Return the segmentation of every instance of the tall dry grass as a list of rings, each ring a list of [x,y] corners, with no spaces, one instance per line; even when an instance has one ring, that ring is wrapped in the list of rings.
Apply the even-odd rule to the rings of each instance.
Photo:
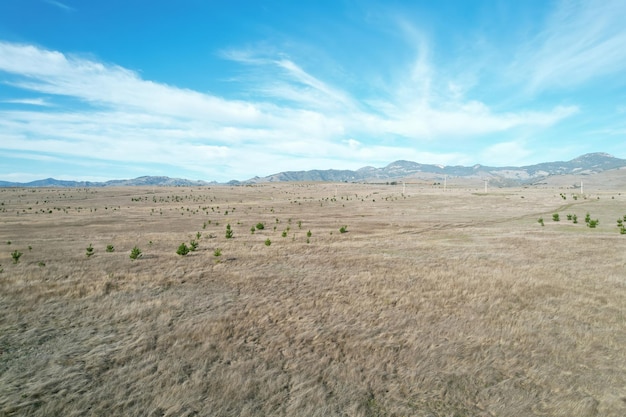
[[[427,186],[409,186],[404,197],[400,187],[348,184],[281,184],[249,187],[65,190],[1,190],[0,272],[0,415],[66,416],[103,415],[192,416],[301,416],[626,416],[625,236],[618,234],[614,219],[626,213],[624,197],[614,192],[592,198],[563,201],[556,190],[495,190],[485,195],[475,190],[453,189],[445,193]],[[178,244],[195,239],[200,231],[199,249],[184,258],[175,254]],[[550,221],[552,212],[577,213],[582,224]],[[582,221],[587,211],[601,220],[599,229],[587,229]],[[143,257],[133,262],[128,255],[135,244],[143,250]],[[10,253],[17,248],[25,253],[18,264],[12,264]],[[264,221],[266,228],[251,235],[250,227]],[[233,240],[223,236],[227,222],[234,230]],[[89,243],[96,249],[92,257],[84,255]],[[103,250],[109,243],[116,247],[112,254]],[[546,221],[543,228],[535,221],[542,215]],[[338,233],[341,225],[347,225],[349,233]]]

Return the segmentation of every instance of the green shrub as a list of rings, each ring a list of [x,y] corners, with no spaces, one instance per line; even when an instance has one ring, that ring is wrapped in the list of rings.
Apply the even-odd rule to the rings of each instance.
[[[213,253],[215,257],[218,257],[222,255],[222,252],[220,248],[216,248]]]
[[[538,223],[542,226],[544,226],[544,222],[543,218],[540,217],[538,220]]]
[[[86,256],[89,257],[93,255],[94,253],[94,247],[93,249],[92,244],[90,244],[86,249]]]
[[[267,238],[264,243],[265,243],[266,246],[270,246],[271,244],[271,240],[268,238]]]
[[[578,223],[577,216],[576,214],[573,214],[572,219],[573,223],[576,224]]]
[[[588,224],[587,222],[588,227],[593,228],[597,228],[595,227],[599,224],[599,220],[595,219],[596,220],[589,220]]]
[[[109,253],[115,252],[114,251],[114,246],[110,244],[108,246],[107,244],[105,251]]]
[[[347,232],[348,230],[347,231],[347,226],[343,225],[345,226],[342,226],[339,230],[341,234],[342,232],[342,234]]]
[[[585,222],[588,223],[591,221],[590,213],[586,213]]]
[[[312,233],[309,229],[307,233],[307,238],[310,238],[312,235]]]
[[[281,235],[283,238],[287,237],[287,231],[285,231],[287,230],[283,231]]]
[[[142,251],[136,246],[134,246],[129,255],[130,259],[135,260],[141,257],[142,255]]]
[[[553,221],[557,222],[560,221],[560,217],[558,213],[554,213],[552,217]]]
[[[264,224],[259,222],[259,223],[256,224],[256,229],[259,230],[263,230],[264,228]]]
[[[567,220],[570,220],[571,222],[572,218],[572,214],[567,214]]]
[[[185,243],[181,243],[177,249],[176,253],[182,256],[184,256],[188,254],[190,250],[189,249]]]
[[[191,240],[189,247],[190,251],[194,251],[198,248],[198,244],[195,240]]]
[[[18,263],[20,258],[23,254],[23,253],[17,250],[16,250],[11,254],[13,261],[13,263],[16,264]]]
[[[233,232],[231,228],[230,224],[227,224],[226,229],[225,237],[228,239],[232,238],[233,236]]]
[[[256,229],[255,228],[253,225],[250,230],[251,234],[254,234]]]

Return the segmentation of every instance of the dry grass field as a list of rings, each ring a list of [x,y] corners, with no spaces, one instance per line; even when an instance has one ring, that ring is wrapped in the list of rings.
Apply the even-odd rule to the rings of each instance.
[[[626,215],[626,196],[610,189],[574,200],[572,189],[471,189],[408,184],[404,196],[400,185],[282,183],[243,187],[52,189],[0,189],[0,416],[568,416],[626,416],[626,236],[619,233],[616,220]],[[175,252],[181,243],[198,242],[198,249],[183,257]],[[586,212],[601,222],[593,230],[584,223]],[[143,252],[135,261],[128,256],[135,245]],[[567,220],[566,214],[577,214],[579,224]],[[11,257],[15,251],[23,253],[16,264]],[[264,223],[264,230],[250,231],[257,223]],[[560,213],[560,222],[553,222],[552,213]],[[229,223],[234,237],[224,236]]]

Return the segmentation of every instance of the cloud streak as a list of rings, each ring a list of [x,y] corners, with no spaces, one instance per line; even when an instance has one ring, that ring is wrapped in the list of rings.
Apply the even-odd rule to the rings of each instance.
[[[122,67],[29,45],[0,42],[0,74],[4,74],[6,83],[17,89],[58,98],[50,107],[47,100],[20,98],[9,100],[4,103],[36,105],[46,110],[0,110],[0,148],[16,154],[29,152],[57,157],[100,159],[115,164],[156,164],[181,167],[210,179],[228,180],[227,175],[243,179],[255,175],[265,175],[282,170],[344,166],[352,168],[373,164],[386,164],[395,159],[425,158],[438,163],[459,163],[463,156],[457,153],[418,151],[416,145],[435,142],[441,139],[460,140],[522,128],[540,128],[556,124],[579,111],[576,106],[556,106],[545,111],[496,112],[480,101],[463,100],[457,95],[442,99],[440,94],[431,94],[433,71],[427,59],[427,45],[421,40],[420,53],[406,75],[406,79],[370,97],[361,98],[314,75],[285,55],[257,55],[242,51],[232,50],[222,55],[247,67],[255,88],[247,101],[222,97],[142,79],[137,73]]]
[[[544,29],[521,50],[514,65],[523,73],[529,75],[527,90],[534,93],[541,91],[568,88],[580,85],[594,79],[620,73],[626,69],[626,25],[626,3],[619,0],[608,0],[603,2],[589,1],[561,1],[557,9],[549,16]]]

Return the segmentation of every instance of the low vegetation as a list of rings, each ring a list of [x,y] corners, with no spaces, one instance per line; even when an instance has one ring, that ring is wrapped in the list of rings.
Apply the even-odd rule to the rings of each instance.
[[[396,186],[347,184],[274,184],[232,187],[40,190],[0,189],[0,242],[13,242],[0,255],[0,415],[249,416],[594,416],[622,417],[626,414],[626,359],[623,302],[626,297],[623,255],[626,195],[613,193],[566,200],[552,189],[494,189],[488,193],[449,186],[445,192],[427,185],[414,185],[401,194]],[[589,217],[584,226],[576,224],[576,215]],[[540,223],[558,213],[560,221]],[[85,256],[87,242],[96,256]]]

